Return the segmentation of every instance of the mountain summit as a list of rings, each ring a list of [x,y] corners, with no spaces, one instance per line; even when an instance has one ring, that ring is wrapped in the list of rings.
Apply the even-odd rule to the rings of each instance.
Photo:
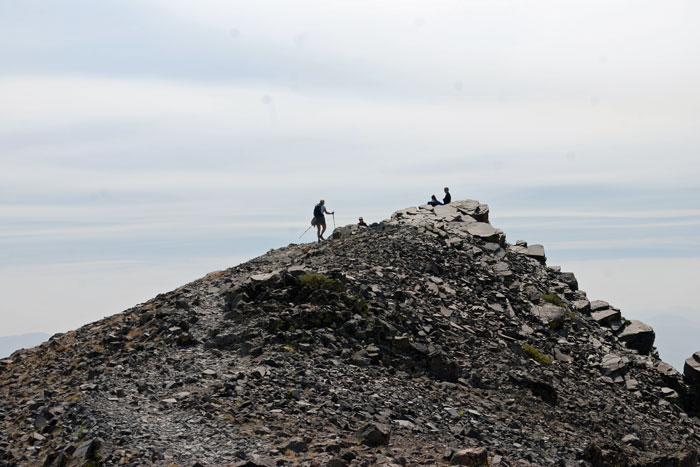
[[[573,274],[547,265],[543,246],[506,242],[504,233],[489,224],[489,206],[467,199],[438,207],[423,206],[398,211],[388,220],[363,228],[348,226],[336,229],[331,239],[319,244],[289,245],[232,268],[209,275],[123,312],[53,338],[36,348],[19,351],[0,362],[0,465],[172,465],[195,466],[355,465],[628,466],[695,466],[700,448],[700,381],[680,374],[658,358],[651,326],[622,316],[620,310],[601,300],[589,301]]]

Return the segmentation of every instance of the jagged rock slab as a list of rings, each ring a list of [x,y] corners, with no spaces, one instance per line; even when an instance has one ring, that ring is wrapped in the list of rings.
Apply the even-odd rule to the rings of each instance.
[[[546,264],[546,258],[545,251],[543,245],[535,244],[536,245],[531,245],[526,248],[525,253],[527,256],[537,260],[542,264]]]
[[[655,338],[655,333],[652,327],[638,320],[633,320],[628,324],[626,325],[618,336],[621,341],[625,343],[627,347],[633,348],[642,354],[647,354],[651,351]]]
[[[600,310],[591,313],[591,318],[597,322],[603,325],[607,325],[612,322],[620,320],[621,314],[619,310],[609,308],[607,309]]]
[[[687,379],[696,387],[700,388],[700,351],[694,353],[691,357],[686,360],[684,366],[684,374]]]

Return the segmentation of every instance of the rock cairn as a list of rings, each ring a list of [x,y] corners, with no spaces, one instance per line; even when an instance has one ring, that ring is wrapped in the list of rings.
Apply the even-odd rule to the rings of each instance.
[[[608,302],[588,299],[572,273],[546,266],[545,248],[522,241],[507,244],[504,233],[489,224],[489,206],[468,200],[437,207],[424,206],[397,211],[390,219],[363,229],[350,226],[337,229],[332,240],[319,244],[289,245],[228,270],[217,272],[111,317],[53,337],[41,346],[17,352],[0,363],[0,465],[90,466],[95,465],[275,466],[280,465],[334,466],[475,465],[645,466],[696,465],[700,441],[698,391],[700,352],[686,361],[685,376],[658,359],[651,327],[625,317]]]

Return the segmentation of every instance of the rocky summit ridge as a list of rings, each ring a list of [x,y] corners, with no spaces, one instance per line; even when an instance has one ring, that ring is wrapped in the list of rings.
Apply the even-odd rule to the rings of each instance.
[[[446,206],[407,208],[368,228],[349,226],[336,229],[331,240],[318,244],[289,245],[232,268],[216,272],[120,313],[52,338],[41,346],[17,352],[0,362],[0,465],[90,466],[94,465],[273,466],[278,465],[341,466],[396,465],[585,466],[695,466],[700,448],[700,352],[688,360],[685,377],[658,358],[651,327],[622,316],[620,310],[579,290],[575,275],[547,265],[543,246],[506,242],[504,233],[489,224],[489,206],[467,199]]]

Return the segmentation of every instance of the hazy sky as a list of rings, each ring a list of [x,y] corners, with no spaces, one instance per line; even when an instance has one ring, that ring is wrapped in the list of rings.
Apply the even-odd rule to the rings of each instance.
[[[700,308],[694,294],[700,263],[700,5],[694,1],[474,1],[287,1],[73,0],[65,2],[0,0],[0,335],[64,331],[114,313],[205,274],[299,240],[315,202],[324,197],[340,225],[355,221],[359,214],[374,222],[401,208],[422,203],[447,184],[455,199],[470,198],[491,204],[493,223],[515,239],[544,244],[551,261],[575,272],[591,299],[605,299],[622,308],[624,316],[655,325],[661,356],[677,366],[700,346]]]

